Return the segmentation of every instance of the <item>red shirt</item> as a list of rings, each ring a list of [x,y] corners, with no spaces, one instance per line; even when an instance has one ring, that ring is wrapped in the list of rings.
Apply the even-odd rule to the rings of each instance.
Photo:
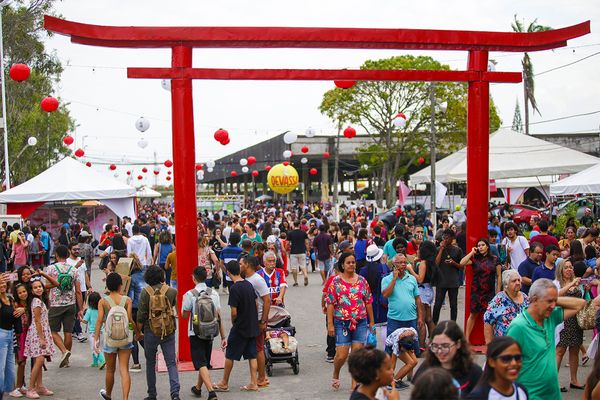
[[[409,255],[416,255],[418,251],[419,247],[412,241],[410,241],[407,245],[406,254]]]

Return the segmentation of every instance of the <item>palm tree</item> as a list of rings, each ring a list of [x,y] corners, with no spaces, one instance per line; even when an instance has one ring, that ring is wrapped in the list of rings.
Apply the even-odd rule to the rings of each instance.
[[[523,73],[524,93],[525,134],[529,135],[529,102],[533,110],[538,112],[541,115],[536,102],[534,91],[534,76],[533,67],[529,55],[526,51],[522,60]],[[527,29],[525,29],[524,22],[518,20],[516,15],[514,15],[514,21],[511,25],[514,32],[526,32],[528,33],[546,31],[552,29],[551,27],[537,24],[537,19],[536,19],[528,25]]]

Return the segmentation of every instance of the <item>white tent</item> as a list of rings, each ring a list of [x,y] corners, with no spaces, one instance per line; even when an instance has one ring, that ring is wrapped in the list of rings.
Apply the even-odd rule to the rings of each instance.
[[[160,193],[147,186],[144,186],[137,190],[136,197],[141,198],[157,198],[162,196]]]
[[[136,189],[115,179],[102,174],[69,157],[68,156],[42,173],[27,181],[0,194],[0,203],[7,203],[9,209],[19,208],[26,209],[31,208],[35,209],[34,204],[42,204],[46,202],[59,201],[94,200],[100,200],[120,217],[135,215],[134,200]]]
[[[550,185],[550,194],[554,196],[584,194],[600,194],[600,164],[597,164],[576,174],[554,183]]]
[[[599,158],[508,129],[501,129],[490,135],[489,156],[489,179],[500,179],[554,175],[578,172],[593,165],[600,163]],[[436,180],[442,182],[466,182],[467,174],[466,147],[436,163]],[[412,185],[429,182],[431,173],[429,166],[409,176]]]

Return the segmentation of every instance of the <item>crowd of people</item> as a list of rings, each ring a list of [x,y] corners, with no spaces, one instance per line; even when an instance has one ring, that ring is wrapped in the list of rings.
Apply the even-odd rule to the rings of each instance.
[[[276,340],[284,350],[293,344],[288,330],[270,330],[269,319],[274,310],[285,309],[288,290],[303,290],[315,276],[322,289],[321,304],[326,335],[325,362],[332,363],[331,388],[337,391],[342,387],[341,370],[346,362],[352,378],[351,399],[398,399],[401,391],[412,386],[411,399],[559,399],[561,391],[579,390],[586,399],[600,399],[600,357],[584,348],[584,333],[595,328],[600,300],[597,295],[600,240],[595,223],[583,229],[574,220],[561,232],[554,232],[546,220],[533,221],[532,232],[520,232],[507,213],[490,217],[488,235],[466,249],[466,212],[459,210],[441,215],[435,230],[429,217],[420,217],[411,208],[398,209],[396,225],[381,220],[372,206],[342,204],[335,219],[331,205],[295,203],[280,205],[260,203],[238,213],[200,211],[198,215],[198,263],[191,276],[178,275],[175,237],[197,232],[175,232],[174,213],[168,204],[156,203],[142,206],[136,219],[108,220],[100,237],[94,238],[85,220],[63,224],[54,239],[44,226],[3,224],[0,248],[0,306],[0,396],[37,398],[54,394],[42,378],[48,362],[57,360],[59,368],[69,368],[73,339],[90,344],[90,365],[106,372],[101,398],[112,399],[117,369],[121,378],[121,398],[128,399],[131,385],[130,372],[141,372],[140,347],[144,350],[148,400],[157,399],[156,357],[159,346],[167,368],[171,399],[181,398],[176,361],[176,330],[187,329],[193,364],[199,375],[190,393],[200,398],[204,386],[209,400],[230,389],[230,377],[235,361],[249,360],[249,378],[242,391],[256,391],[271,384],[266,372],[266,341]],[[465,283],[465,268],[473,273],[465,331],[457,325],[459,291]],[[484,369],[475,362],[470,344],[477,322],[483,319],[483,335],[487,349]],[[210,380],[212,345],[218,335],[226,359],[222,377],[217,383]],[[194,286],[177,305],[177,282],[190,278]],[[570,375],[568,384],[559,381],[558,371],[567,350]],[[592,359],[593,368],[584,382],[578,374],[578,366]],[[91,287],[96,259],[104,287]],[[223,322],[224,300],[229,307],[232,325],[228,333]],[[441,310],[448,302],[450,320],[440,321]],[[176,323],[178,313],[186,325]]]

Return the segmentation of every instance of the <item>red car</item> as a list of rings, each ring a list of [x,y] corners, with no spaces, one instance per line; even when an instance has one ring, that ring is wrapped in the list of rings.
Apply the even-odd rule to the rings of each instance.
[[[537,208],[527,205],[521,204],[511,204],[510,208],[513,215],[513,222],[518,226],[521,231],[527,231],[531,230],[531,217],[537,217],[541,220],[548,220],[548,216],[541,210]],[[504,206],[496,206],[490,210],[492,215],[500,217],[500,210],[504,208]]]

